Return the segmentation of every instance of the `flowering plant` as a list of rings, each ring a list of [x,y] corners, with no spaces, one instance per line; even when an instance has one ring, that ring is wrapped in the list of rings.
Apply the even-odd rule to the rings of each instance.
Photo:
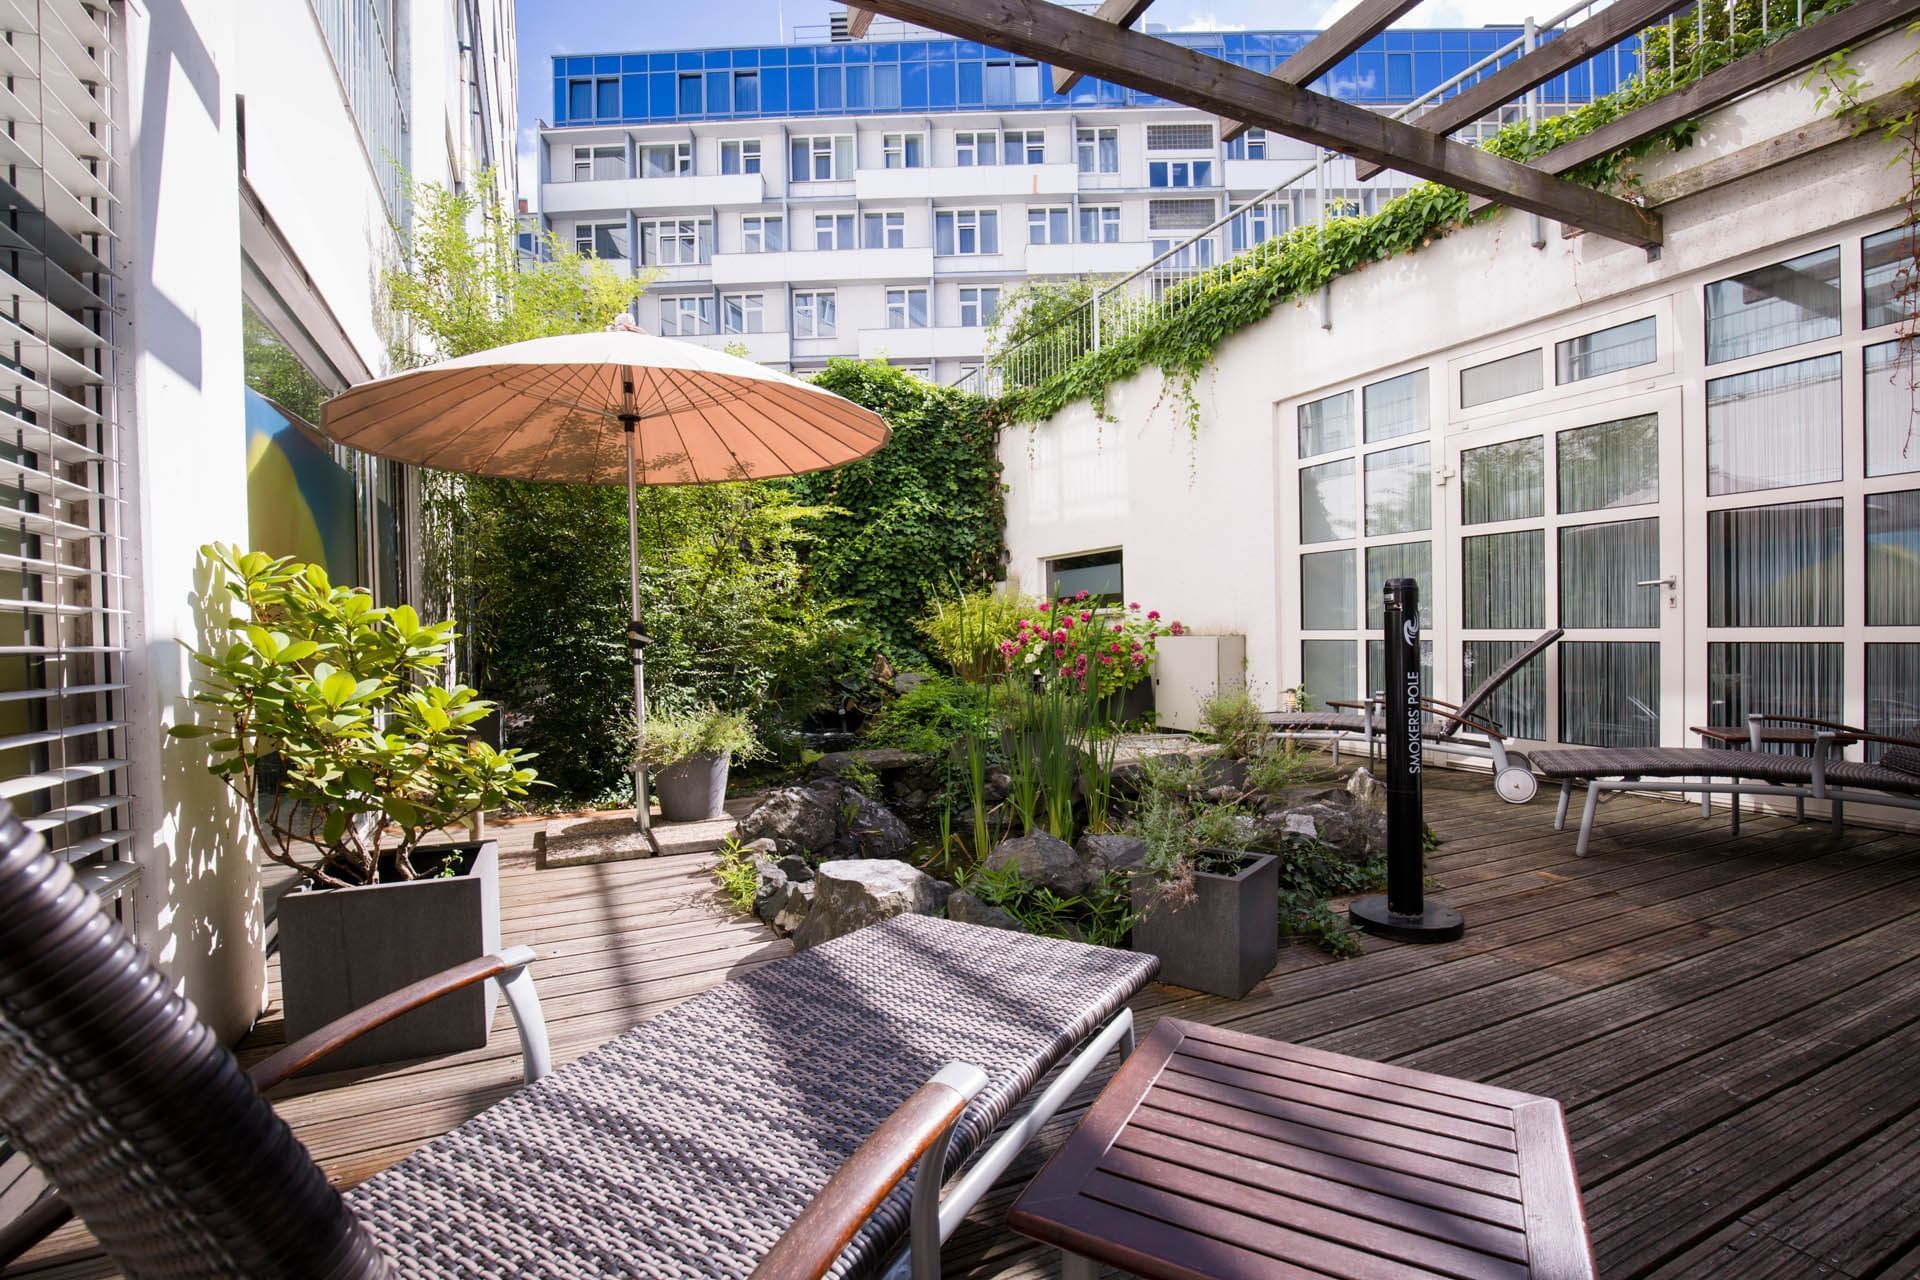
[[[1039,604],[1029,615],[1017,619],[1014,634],[1000,642],[999,648],[1009,670],[1047,679],[1067,680],[1102,697],[1131,688],[1147,678],[1160,636],[1184,634],[1180,621],[1163,622],[1159,610],[1143,610],[1137,601],[1122,609],[1099,609],[1089,602],[1089,592],[1081,591],[1075,596]]]

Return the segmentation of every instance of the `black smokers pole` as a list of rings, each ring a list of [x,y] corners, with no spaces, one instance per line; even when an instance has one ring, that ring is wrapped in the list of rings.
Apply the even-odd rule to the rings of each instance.
[[[1419,605],[1417,582],[1401,577],[1384,583],[1385,719],[1388,892],[1356,899],[1349,908],[1352,923],[1373,933],[1405,941],[1440,942],[1461,938],[1465,925],[1459,912],[1444,904],[1427,901],[1424,895],[1424,824],[1421,782],[1424,713],[1418,625]]]

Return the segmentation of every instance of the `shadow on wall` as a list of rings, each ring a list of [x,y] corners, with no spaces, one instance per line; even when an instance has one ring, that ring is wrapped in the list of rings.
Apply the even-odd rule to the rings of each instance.
[[[229,1043],[244,1033],[261,1011],[265,998],[264,927],[254,855],[254,838],[239,800],[209,771],[206,739],[170,739],[164,724],[156,727],[160,783],[152,849],[143,871],[139,936],[156,960],[177,982],[203,1018]],[[192,721],[196,709],[184,701],[194,675],[188,646],[170,637],[148,646],[157,705],[174,707],[173,721]],[[223,572],[202,562],[196,568],[189,602],[193,646],[204,648],[214,641],[214,620],[228,616]]]

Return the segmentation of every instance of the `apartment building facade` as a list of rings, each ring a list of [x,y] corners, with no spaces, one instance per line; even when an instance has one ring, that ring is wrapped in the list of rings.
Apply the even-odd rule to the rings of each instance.
[[[947,383],[979,364],[999,300],[1026,279],[1126,275],[1178,249],[1165,265],[1175,271],[1211,265],[1305,221],[1373,208],[1409,183],[1398,174],[1357,182],[1351,162],[1257,129],[1225,142],[1211,116],[1092,78],[1056,95],[1050,67],[970,42],[900,28],[864,40],[666,52],[556,56],[552,62],[553,123],[540,130],[540,213],[545,227],[583,252],[655,276],[636,317],[650,330],[722,347],[738,343],[753,360],[803,373],[836,356],[878,357]],[[1385,111],[1438,88],[1522,35],[1518,28],[1388,31],[1332,70],[1316,88]],[[1263,72],[1272,70],[1314,32],[1175,33],[1169,39]],[[1540,90],[1548,111],[1606,92],[1632,71],[1632,52],[1581,65]],[[1246,205],[1243,212],[1198,241],[1194,235]]]

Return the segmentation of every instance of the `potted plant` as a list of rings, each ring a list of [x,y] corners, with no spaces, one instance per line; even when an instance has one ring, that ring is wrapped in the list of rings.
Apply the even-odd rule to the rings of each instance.
[[[426,844],[425,839],[527,792],[536,779],[521,753],[496,749],[473,735],[493,706],[464,686],[442,687],[427,680],[442,666],[454,623],[423,624],[411,607],[378,608],[365,590],[333,585],[321,567],[216,544],[201,548],[204,566],[229,597],[230,614],[212,621],[213,643],[192,655],[200,677],[191,700],[204,710],[198,721],[173,726],[172,737],[210,739],[210,769],[239,797],[268,856],[298,872],[302,883],[280,899],[277,914],[286,1038],[291,1041],[382,994],[499,948],[498,855],[494,841]],[[330,1069],[484,1047],[498,993],[490,982],[409,1013],[328,1058]]]
[[[682,712],[669,712],[649,718],[640,748],[641,761],[653,772],[653,788],[659,799],[662,821],[671,822],[699,821],[722,817],[732,759],[751,759],[761,750],[751,724],[743,713],[724,711],[709,705]]]
[[[1273,855],[1243,847],[1256,838],[1250,820],[1231,805],[1192,799],[1200,780],[1191,765],[1156,764],[1146,769],[1133,831],[1147,842],[1147,855],[1131,886],[1136,919],[1132,934],[1133,949],[1160,957],[1159,981],[1238,999],[1274,969],[1278,950],[1278,863]]]

